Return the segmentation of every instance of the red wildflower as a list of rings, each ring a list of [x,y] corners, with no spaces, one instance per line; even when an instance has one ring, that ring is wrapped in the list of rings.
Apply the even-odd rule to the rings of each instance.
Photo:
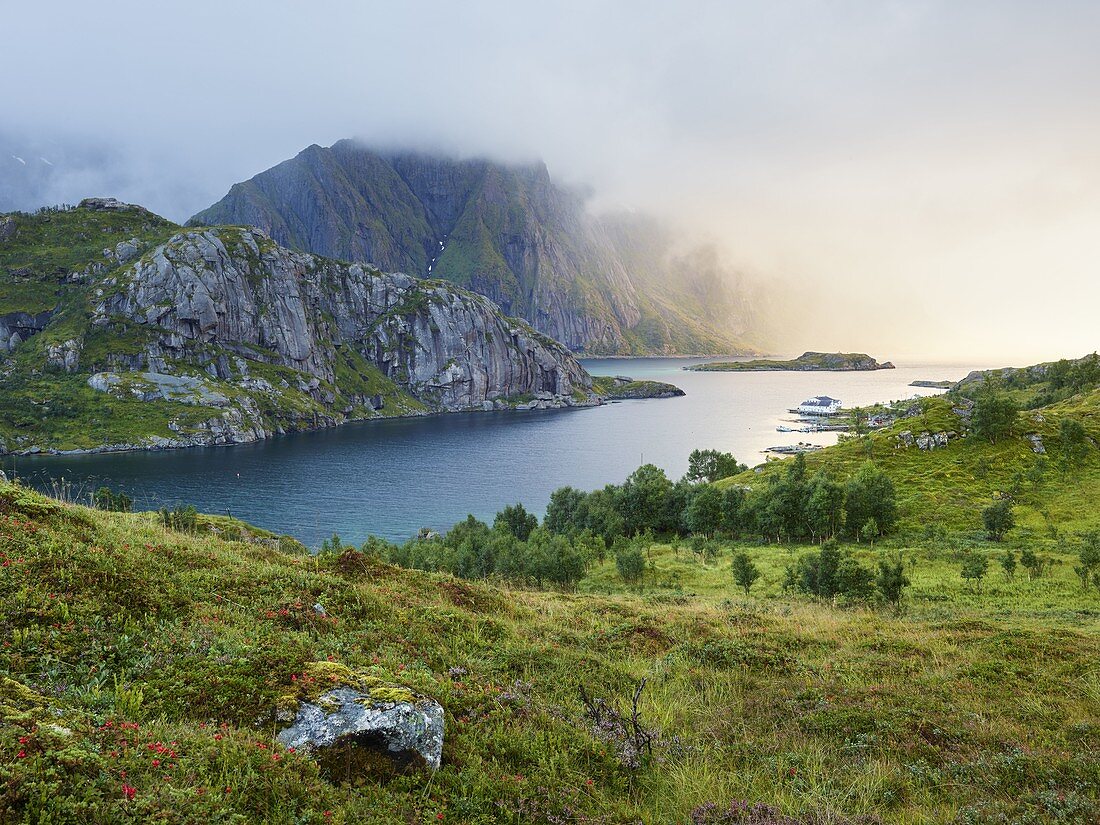
[[[26,757],[26,751],[21,749],[16,756],[21,759]]]
[[[136,788],[125,783],[124,782],[122,789],[124,796],[127,800],[131,800],[135,798],[136,792]]]

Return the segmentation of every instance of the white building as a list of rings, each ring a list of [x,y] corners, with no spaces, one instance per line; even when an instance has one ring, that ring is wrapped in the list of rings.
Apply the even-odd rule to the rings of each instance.
[[[827,396],[818,396],[806,400],[801,403],[797,409],[797,412],[802,415],[819,416],[830,416],[838,414],[841,408],[841,401]]]

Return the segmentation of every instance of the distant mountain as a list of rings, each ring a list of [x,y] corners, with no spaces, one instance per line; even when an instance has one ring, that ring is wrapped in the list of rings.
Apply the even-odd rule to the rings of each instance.
[[[650,219],[623,216],[599,219],[587,212],[583,195],[554,184],[544,164],[506,165],[482,159],[464,160],[422,153],[377,151],[345,139],[328,148],[312,145],[293,158],[232,187],[222,200],[191,218],[190,225],[255,225],[286,246],[334,258],[372,264],[384,270],[445,279],[491,298],[507,313],[527,320],[538,330],[588,354],[699,353],[736,353],[751,350],[752,309],[743,292],[727,283],[714,257],[701,250],[676,255],[677,239]]]

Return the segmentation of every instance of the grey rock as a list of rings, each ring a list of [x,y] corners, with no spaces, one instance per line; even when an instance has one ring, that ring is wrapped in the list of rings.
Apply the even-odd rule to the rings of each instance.
[[[165,355],[177,359],[204,345],[271,351],[275,363],[305,373],[300,389],[321,401],[320,384],[335,382],[335,340],[352,348],[419,399],[440,410],[480,409],[484,401],[503,396],[544,392],[560,396],[590,390],[591,380],[566,348],[503,316],[490,300],[444,284],[419,281],[400,274],[383,274],[369,267],[339,263],[280,248],[259,232],[242,231],[229,238],[232,252],[218,232],[207,230],[179,234],[137,264],[124,291],[109,298],[96,312],[102,316],[118,315],[167,333],[160,342]],[[235,250],[240,247],[260,250],[258,259]]]
[[[276,738],[283,746],[309,753],[322,749],[348,745],[380,750],[399,763],[420,762],[434,771],[440,767],[444,734],[444,711],[439,702],[419,696],[410,701],[381,701],[364,692],[347,687],[338,687],[323,694],[316,703],[304,702],[299,707],[293,725],[281,731]]]
[[[46,361],[47,367],[63,371],[67,373],[72,373],[76,371],[79,365],[79,361],[83,346],[82,339],[69,339],[59,343],[52,343],[47,346],[46,353]]]
[[[8,216],[0,217],[0,242],[6,241],[14,237],[17,231],[17,226],[14,216]]]
[[[34,315],[24,312],[16,312],[0,315],[0,352],[12,351],[21,343],[42,331],[50,321],[53,311],[49,310]]]
[[[898,434],[897,438],[901,445],[906,448],[913,447],[915,440],[912,431],[906,430]]]
[[[1036,433],[1030,433],[1024,437],[1030,442],[1032,451],[1037,454],[1045,454],[1046,452],[1044,443],[1040,434]]]
[[[103,392],[127,393],[144,401],[165,400],[200,406],[222,407],[228,404],[229,400],[225,395],[213,388],[202,378],[186,375],[176,375],[151,372],[132,373],[98,372],[89,377],[87,383],[92,389]]]
[[[145,213],[148,211],[139,206],[122,202],[114,198],[85,198],[78,204],[79,208],[95,211],[135,211]]]
[[[122,241],[117,244],[114,249],[114,256],[119,263],[125,263],[137,257],[140,253],[140,242],[135,238],[126,241]]]

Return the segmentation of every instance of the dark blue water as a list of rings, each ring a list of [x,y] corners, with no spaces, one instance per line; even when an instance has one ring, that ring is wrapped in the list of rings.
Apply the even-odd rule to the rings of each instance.
[[[912,379],[962,378],[970,366],[912,366],[890,371],[855,373],[698,373],[681,371],[684,359],[604,359],[584,362],[591,372],[672,381],[688,391],[685,398],[633,401],[575,410],[456,414],[352,424],[334,430],[290,435],[255,444],[221,448],[14,459],[18,476],[42,488],[62,476],[84,495],[102,483],[127,491],[143,510],[189,502],[204,512],[229,514],[316,545],[335,531],[348,541],[360,542],[371,533],[402,541],[422,527],[446,528],[469,513],[488,520],[503,506],[519,501],[541,515],[553,489],[566,485],[589,489],[620,482],[642,462],[653,462],[677,478],[686,470],[688,453],[699,446],[732,451],[741,461],[757,464],[765,447],[804,439],[829,444],[836,435],[779,434],[774,427],[789,417],[785,410],[811,395],[828,394],[852,405],[908,397],[919,391],[907,386]],[[3,464],[10,472],[14,460],[7,456]]]

